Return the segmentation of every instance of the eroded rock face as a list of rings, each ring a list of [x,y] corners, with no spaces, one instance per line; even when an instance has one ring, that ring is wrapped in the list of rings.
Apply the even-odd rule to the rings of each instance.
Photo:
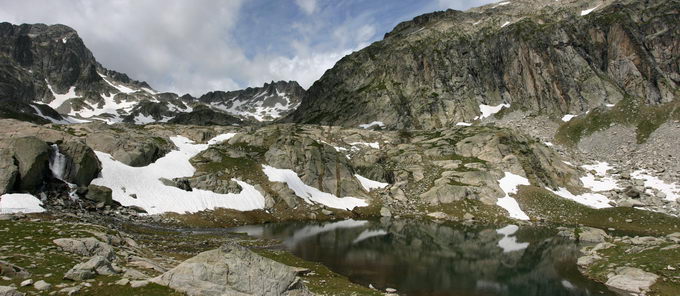
[[[649,2],[625,0],[602,3],[587,16],[580,16],[582,10],[597,6],[591,1],[533,1],[513,1],[501,6],[490,5],[462,12],[453,10],[426,14],[400,24],[382,40],[343,58],[308,90],[299,108],[285,120],[292,122],[342,125],[353,127],[376,120],[383,121],[388,128],[433,129],[471,120],[480,115],[480,104],[495,106],[504,103],[536,113],[558,115],[579,113],[604,103],[616,103],[627,95],[642,98],[649,103],[669,102],[675,98],[680,74],[673,62],[678,42],[676,31],[677,14],[666,14],[675,9],[676,3],[670,0]]]
[[[218,249],[204,252],[185,261],[176,267],[151,281],[172,288],[180,292],[190,295],[283,295],[293,290],[304,291],[302,283],[298,282],[297,273],[294,268],[260,256],[235,243],[229,243]],[[296,293],[296,295],[308,295],[308,293]]]

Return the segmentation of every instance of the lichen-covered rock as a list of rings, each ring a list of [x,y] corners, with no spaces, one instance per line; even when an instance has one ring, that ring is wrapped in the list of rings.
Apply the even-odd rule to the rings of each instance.
[[[78,254],[86,256],[102,256],[108,260],[112,260],[115,258],[115,254],[114,250],[111,246],[96,239],[96,238],[91,237],[89,238],[62,238],[53,240],[53,243],[60,247],[63,250],[67,252]]]
[[[87,187],[87,192],[85,196],[86,199],[99,203],[101,202],[107,205],[111,205],[113,200],[112,199],[112,190],[108,187],[91,184]]]
[[[638,268],[630,267],[621,267],[616,269],[614,273],[610,276],[605,284],[611,288],[629,293],[641,293],[647,291],[656,281],[659,277],[658,275],[644,271]]]
[[[258,255],[235,243],[228,243],[217,249],[204,252],[183,262],[174,268],[151,280],[154,282],[174,289],[180,292],[190,295],[274,295],[281,295],[287,293],[291,290],[300,290],[304,291],[304,287],[297,277],[297,272],[294,268]],[[305,293],[296,295],[307,295]]]
[[[105,257],[96,255],[91,258],[87,261],[76,265],[65,273],[64,278],[76,281],[81,281],[94,278],[97,275],[112,275],[118,273],[112,266],[110,261]]]

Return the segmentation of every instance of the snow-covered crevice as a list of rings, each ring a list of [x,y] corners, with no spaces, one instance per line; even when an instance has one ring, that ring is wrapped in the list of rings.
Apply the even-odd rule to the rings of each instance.
[[[196,144],[187,138],[179,136],[169,138],[179,149],[170,152],[155,162],[145,167],[131,167],[113,159],[109,154],[102,152],[95,152],[102,163],[103,168],[100,177],[92,181],[92,184],[104,186],[111,188],[113,192],[113,199],[125,206],[139,206],[151,214],[156,214],[166,212],[175,212],[179,213],[199,211],[218,208],[226,208],[244,211],[259,209],[263,209],[265,205],[264,196],[253,186],[237,179],[233,179],[243,190],[237,194],[221,194],[205,190],[195,189],[189,192],[181,189],[163,184],[159,178],[169,179],[193,176],[195,169],[188,160],[208,148],[210,144]],[[235,134],[229,134],[215,137],[222,141],[229,138]],[[208,143],[217,143],[214,139]]]
[[[362,207],[368,205],[366,201],[362,199],[353,197],[338,197],[332,194],[320,191],[321,190],[305,184],[293,170],[275,168],[267,165],[263,165],[263,171],[271,182],[279,182],[286,183],[290,189],[294,191],[296,195],[304,200],[308,204],[318,203],[333,208],[347,210],[351,210],[357,207]]]
[[[498,242],[498,246],[503,249],[504,254],[505,253],[522,250],[527,248],[531,243],[521,243],[517,242],[517,238],[513,235],[520,229],[517,225],[508,225],[495,231],[504,237]]]
[[[482,114],[474,118],[475,120],[479,119],[483,119],[495,114],[499,112],[504,108],[510,108],[511,104],[500,104],[496,106],[487,105],[483,104],[480,104],[479,107],[480,111]]]
[[[572,119],[578,116],[576,115],[571,114],[567,114],[565,115],[560,119],[564,122],[568,122]]]
[[[69,117],[64,117],[64,119],[60,120],[50,117],[44,114],[36,105],[32,104],[29,105],[36,111],[36,115],[48,120],[53,123],[58,124],[70,124],[77,123],[90,122],[86,120],[81,120]]]
[[[359,127],[365,129],[369,129],[374,127],[375,126],[382,128],[386,127],[385,126],[385,124],[383,122],[379,121],[373,121],[373,122],[365,124],[360,124]]]
[[[353,175],[358,179],[362,186],[366,191],[370,191],[374,189],[381,189],[386,187],[390,184],[372,180],[364,177],[358,174]]]
[[[45,81],[48,88],[54,97],[55,99],[47,104],[51,107],[51,108],[56,109],[60,107],[62,105],[68,100],[74,98],[78,98],[75,91],[75,86],[72,86],[66,94],[57,94],[47,80],[46,78]]]
[[[498,199],[497,205],[503,208],[508,212],[510,217],[515,219],[522,220],[529,220],[528,216],[520,207],[516,200],[509,195],[517,193],[517,187],[521,185],[530,185],[529,180],[523,177],[509,172],[505,172],[505,176],[498,181],[501,188],[505,193],[504,197]]]
[[[669,201],[674,201],[680,199],[680,184],[676,183],[668,183],[654,176],[650,175],[647,171],[643,170],[639,170],[631,173],[631,177],[644,180],[644,186],[652,188],[662,192],[666,195],[665,199]]]
[[[15,193],[13,194],[5,194],[0,196],[0,214],[21,213],[36,213],[45,212],[45,210],[42,206],[42,202],[36,197],[30,194],[20,193]]]

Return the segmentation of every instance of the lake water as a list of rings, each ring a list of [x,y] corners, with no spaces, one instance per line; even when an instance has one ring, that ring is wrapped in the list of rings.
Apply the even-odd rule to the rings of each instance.
[[[587,279],[578,272],[576,264],[579,246],[574,243],[555,236],[556,231],[551,228],[508,225],[493,227],[440,224],[429,221],[380,219],[373,221],[348,220],[322,223],[312,222],[279,223],[239,227],[229,230],[235,232],[244,232],[256,237],[281,240],[283,248],[303,259],[322,263],[333,271],[346,276],[352,281],[366,286],[370,284],[379,289],[394,288],[402,295],[449,295],[472,296],[502,295],[525,296],[596,295],[615,295],[603,285]]]

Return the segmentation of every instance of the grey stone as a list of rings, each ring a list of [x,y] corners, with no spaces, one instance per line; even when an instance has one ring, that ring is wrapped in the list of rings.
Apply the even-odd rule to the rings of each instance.
[[[616,269],[613,275],[609,276],[606,285],[612,288],[632,293],[641,293],[648,290],[656,281],[659,277],[658,275],[644,271],[638,268],[628,267],[621,267]]]
[[[0,296],[23,296],[26,294],[15,290],[17,289],[12,287],[6,286],[0,286]]]
[[[102,202],[107,205],[113,205],[112,198],[112,191],[109,187],[95,185],[93,184],[89,184],[87,193],[85,196],[86,199],[96,202]]]
[[[95,255],[102,256],[108,260],[112,260],[115,258],[115,254],[114,250],[111,246],[96,239],[97,238],[76,238],[75,239],[67,238],[56,239],[52,241],[63,250],[68,252],[82,255],[87,256],[91,256]]]
[[[300,290],[305,291],[298,279],[296,269],[266,258],[262,257],[235,243],[228,243],[218,249],[204,252],[183,262],[174,268],[151,280],[154,282],[172,288],[177,291],[191,295],[243,295],[247,294],[262,295],[280,295],[286,293],[290,290]],[[308,293],[302,293],[297,295],[308,295]]]
[[[33,285],[35,289],[41,291],[45,291],[51,289],[52,285],[43,280],[36,281]]]
[[[102,275],[112,275],[118,272],[113,268],[111,264],[105,257],[101,256],[94,256],[87,261],[76,265],[72,268],[65,274],[64,278],[76,281],[80,281],[89,279],[94,278],[97,274]]]

